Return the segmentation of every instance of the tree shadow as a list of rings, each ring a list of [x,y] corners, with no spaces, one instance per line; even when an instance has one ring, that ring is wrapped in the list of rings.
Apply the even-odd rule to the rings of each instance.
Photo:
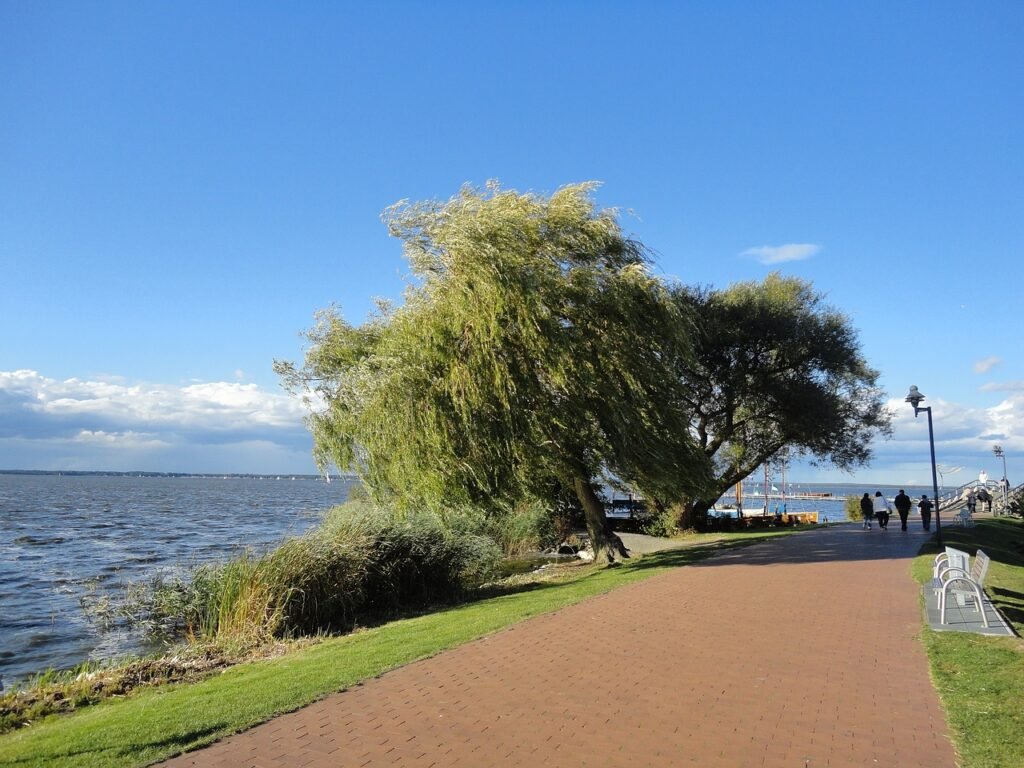
[[[643,570],[667,568],[677,568],[693,564],[714,556],[720,555],[733,549],[744,548],[769,540],[762,536],[748,539],[737,538],[733,540],[710,542],[706,544],[687,545],[672,549],[662,550],[658,552],[646,554],[634,562],[628,563],[625,567],[637,570]]]
[[[1017,627],[1024,626],[1024,594],[1015,590],[998,587],[988,587],[988,591],[993,603],[999,611],[1006,619]]]
[[[89,764],[106,764],[110,758],[138,757],[142,753],[154,751],[158,752],[161,760],[207,745],[216,739],[209,738],[221,734],[227,727],[227,722],[221,722],[157,740],[140,742],[129,741],[112,746],[100,746],[75,750],[61,749],[59,741],[51,750],[41,750],[19,757],[4,759],[4,765],[13,765],[28,764],[34,765],[47,764],[60,765],[73,758],[86,758]]]
[[[217,722],[210,725],[181,733],[169,735],[165,738],[127,745],[117,753],[124,755],[132,755],[142,750],[157,750],[166,756],[160,759],[166,759],[176,754],[180,754],[208,744],[216,740],[209,737],[221,734],[226,736],[227,722]],[[176,750],[171,754],[167,753],[167,750]]]
[[[788,564],[871,561],[898,559],[911,559],[919,554],[934,534],[921,531],[900,531],[898,525],[882,531],[876,526],[864,531],[860,524],[853,523],[803,531],[788,535],[759,540],[756,547],[741,546],[742,542],[700,562],[700,567],[712,567],[738,564],[760,566]]]

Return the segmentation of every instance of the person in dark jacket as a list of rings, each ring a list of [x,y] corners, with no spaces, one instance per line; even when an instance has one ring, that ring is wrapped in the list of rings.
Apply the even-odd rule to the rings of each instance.
[[[912,503],[910,497],[906,495],[902,488],[894,498],[894,505],[900,518],[902,531],[907,531],[908,516]]]
[[[930,523],[933,505],[926,494],[922,494],[921,499],[918,505],[923,527],[925,531],[930,530]]]
[[[983,511],[990,512],[992,511],[992,506],[993,498],[986,488],[982,487],[977,491],[977,501],[981,502],[983,506]]]
[[[867,530],[871,528],[871,522],[874,512],[874,507],[869,495],[866,491],[860,501],[860,506],[863,519],[863,529]]]

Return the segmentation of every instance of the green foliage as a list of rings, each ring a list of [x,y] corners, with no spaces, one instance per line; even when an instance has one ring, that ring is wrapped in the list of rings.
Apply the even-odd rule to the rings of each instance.
[[[501,505],[486,511],[482,508],[466,506],[436,510],[437,515],[446,529],[453,534],[468,534],[485,537],[495,542],[505,557],[514,558],[548,549],[562,540],[572,528],[563,526],[557,504],[553,510],[550,504],[534,499],[511,505]]]
[[[1007,501],[1007,508],[1010,514],[1017,515],[1024,517],[1024,489],[1019,488],[1011,493]]]
[[[877,384],[878,373],[870,368],[862,355],[856,333],[847,318],[829,306],[807,281],[774,273],[761,282],[741,282],[721,291],[676,287],[673,292],[681,312],[688,312],[699,328],[693,357],[679,357],[677,369],[686,386],[687,405],[701,448],[714,465],[717,478],[716,492],[710,502],[782,450],[849,470],[869,461],[872,436],[890,432],[890,417]]]
[[[650,511],[641,519],[639,528],[640,532],[647,535],[668,538],[675,536],[679,533],[678,520],[677,515],[670,509],[664,509]]]
[[[551,548],[560,542],[564,535],[564,531],[558,524],[558,518],[547,505],[535,500],[516,504],[508,513],[491,515],[487,518],[486,533],[498,543],[506,557],[517,557]]]
[[[594,484],[608,472],[646,495],[673,500],[707,483],[707,462],[691,438],[679,380],[669,364],[688,355],[690,327],[661,281],[650,275],[643,245],[622,235],[614,211],[597,209],[592,199],[593,184],[567,186],[549,197],[505,191],[492,184],[482,191],[466,187],[448,202],[399,203],[383,214],[390,233],[401,240],[414,277],[401,307],[386,309],[359,328],[328,312],[308,335],[312,343],[301,370],[282,362],[276,367],[291,389],[305,392],[316,408],[310,419],[319,462],[358,472],[377,501],[392,499],[405,508],[474,505],[506,510],[529,498],[552,499],[547,493],[553,485],[574,488],[590,515],[603,517],[592,500]],[[587,517],[593,538],[596,521]]]
[[[854,496],[847,496],[845,499],[844,507],[846,518],[847,520],[856,521],[861,521],[863,518],[860,503],[860,497]]]
[[[239,646],[259,645],[272,639],[349,629],[359,621],[390,615],[400,610],[450,600],[492,577],[500,555],[490,538],[466,530],[450,530],[438,516],[429,513],[399,514],[364,501],[345,504],[332,510],[318,528],[303,536],[289,539],[270,551],[259,553],[248,552],[221,564],[199,567],[187,578],[156,584],[135,607],[135,619],[163,632]]]

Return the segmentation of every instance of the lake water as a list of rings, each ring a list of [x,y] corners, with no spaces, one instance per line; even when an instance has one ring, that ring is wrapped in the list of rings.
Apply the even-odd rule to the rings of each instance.
[[[101,659],[147,650],[141,637],[123,632],[104,632],[89,623],[79,601],[95,594],[117,596],[128,582],[144,582],[161,570],[172,570],[224,559],[246,547],[258,548],[313,528],[327,509],[346,500],[350,483],[340,479],[328,484],[320,479],[36,475],[0,474],[0,679],[10,683],[47,668],[66,668],[90,659]],[[889,499],[899,490],[888,486],[873,488],[850,485],[800,486],[792,491],[834,492],[835,500],[787,501],[788,512],[817,511],[831,520],[844,519],[843,497],[881,490]],[[744,506],[750,514],[764,502],[751,496],[752,483]],[[931,489],[907,487],[907,493],[916,496]],[[769,499],[771,511],[782,501]]]
[[[877,490],[891,501],[901,488],[915,501],[924,493],[931,498],[934,494],[931,486],[895,486],[887,485],[871,486],[859,484],[786,484],[786,493],[791,494],[832,493],[831,498],[802,499],[781,499],[781,484],[776,481],[775,490],[769,491],[768,508],[771,513],[784,511],[792,513],[809,512],[819,512],[819,522],[845,520],[845,499],[849,496],[860,497],[866,491],[873,497]],[[744,483],[743,508],[748,515],[760,514],[765,502],[763,495],[763,484]],[[720,500],[725,503],[735,503],[735,495],[731,491]],[[917,515],[915,506],[911,511],[911,518]]]
[[[129,581],[144,581],[162,569],[177,569],[226,558],[245,547],[261,547],[313,528],[327,509],[346,500],[350,483],[344,480],[247,478],[30,475],[0,474],[0,678],[7,684],[49,667],[65,668],[89,659],[102,659],[146,649],[141,638],[122,632],[103,632],[89,623],[79,601],[95,591],[116,596]]]

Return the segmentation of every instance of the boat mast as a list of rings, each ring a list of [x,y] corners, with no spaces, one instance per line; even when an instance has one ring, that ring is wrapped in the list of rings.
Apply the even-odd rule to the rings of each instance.
[[[766,461],[764,465],[764,514],[767,515],[769,511],[769,491],[770,487],[769,480],[768,462]]]
[[[786,512],[786,484],[787,480],[786,475],[786,460],[784,455],[781,460],[782,486],[781,492],[783,512]]]

